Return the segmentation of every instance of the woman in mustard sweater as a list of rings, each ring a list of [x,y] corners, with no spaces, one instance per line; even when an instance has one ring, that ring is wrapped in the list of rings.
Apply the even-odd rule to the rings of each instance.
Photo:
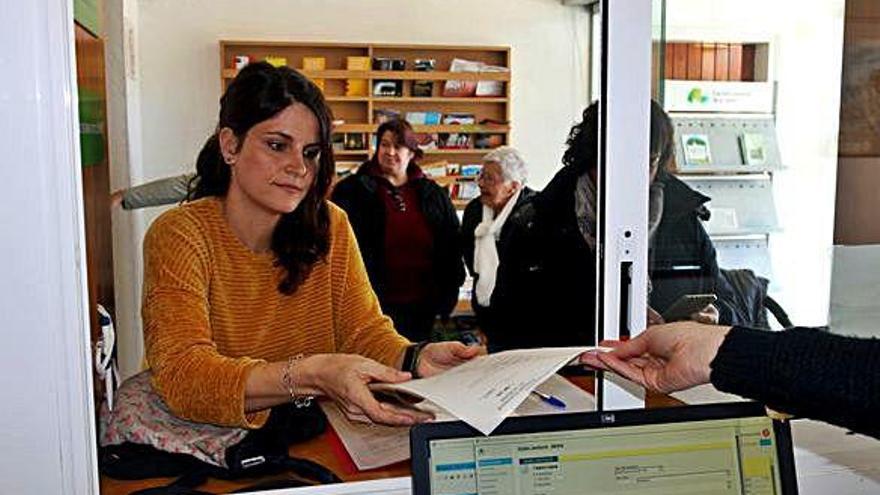
[[[307,396],[328,395],[351,418],[387,424],[411,424],[426,418],[418,413],[376,401],[366,386],[371,382],[400,382],[414,375],[429,376],[474,357],[479,350],[454,342],[414,346],[394,330],[391,320],[382,314],[345,213],[325,200],[334,169],[330,140],[331,114],[317,86],[292,69],[255,62],[241,71],[222,97],[217,131],[211,136],[198,156],[196,189],[190,195],[195,200],[165,213],[154,222],[144,240],[145,276],[142,308],[147,355],[154,387],[175,415],[193,421],[257,429],[266,421],[270,407]]]

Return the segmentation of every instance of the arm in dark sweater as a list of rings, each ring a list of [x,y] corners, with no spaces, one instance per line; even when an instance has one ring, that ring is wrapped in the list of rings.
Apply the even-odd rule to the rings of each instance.
[[[838,336],[815,329],[797,328],[779,332],[773,332],[734,327],[727,336],[711,365],[711,382],[720,390],[760,401],[774,410],[825,421],[880,439],[880,340]]]

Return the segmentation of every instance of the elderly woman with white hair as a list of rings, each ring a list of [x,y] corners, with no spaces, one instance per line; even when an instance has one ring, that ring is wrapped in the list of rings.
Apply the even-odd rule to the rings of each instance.
[[[514,147],[502,146],[491,151],[483,158],[483,168],[477,180],[481,194],[467,205],[463,215],[462,228],[463,251],[466,265],[474,280],[472,304],[481,329],[487,336],[491,347],[493,334],[498,332],[495,314],[502,309],[492,307],[492,295],[495,289],[498,266],[504,262],[503,256],[510,230],[507,226],[516,218],[518,211],[536,192],[525,186],[527,175],[527,166],[521,154]]]

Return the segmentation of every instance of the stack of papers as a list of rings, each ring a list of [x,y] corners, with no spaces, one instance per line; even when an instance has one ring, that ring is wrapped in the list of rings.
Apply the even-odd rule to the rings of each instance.
[[[409,436],[409,427],[397,427],[353,422],[347,419],[334,402],[324,401],[320,403],[330,422],[355,464],[359,470],[373,469],[410,459]],[[562,400],[566,408],[556,407],[542,400],[536,394],[530,394],[514,411],[513,416],[586,412],[595,410],[595,401],[592,395],[574,385],[564,378],[554,374],[546,381],[538,386],[536,390]],[[428,400],[418,404],[418,408],[432,412],[435,417],[434,421],[452,421],[457,419]]]
[[[558,370],[588,350],[600,349],[595,346],[514,350],[479,357],[439,375],[397,384],[371,384],[373,391],[388,395],[398,394],[419,400],[417,407],[432,412],[438,421],[461,419],[487,436],[508,416],[593,411],[595,407],[594,397],[555,374]],[[350,422],[332,402],[326,402],[321,405],[334,428],[359,469],[369,469],[409,459],[409,429],[405,427],[394,427]],[[564,408],[552,405],[532,394],[533,390],[558,398],[565,404]]]
[[[532,390],[552,376],[561,368],[586,351],[600,349],[595,347],[562,347],[512,350],[479,357],[445,372],[428,378],[393,384],[383,383],[370,386],[376,392],[407,394],[428,400],[487,436],[528,397]]]

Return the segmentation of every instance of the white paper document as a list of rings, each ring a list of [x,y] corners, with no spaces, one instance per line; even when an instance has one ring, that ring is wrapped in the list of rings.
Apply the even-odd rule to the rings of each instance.
[[[322,401],[321,406],[346,449],[359,470],[371,469],[403,461],[410,458],[409,438],[409,427],[397,427],[353,422],[347,419],[334,403]],[[566,408],[560,408],[547,403],[534,394],[529,394],[514,412],[514,416],[584,412],[595,411],[595,401],[593,396],[559,375],[555,374],[535,389],[539,391],[557,398],[564,402]],[[454,417],[435,405],[426,401],[418,405],[419,409],[427,410],[435,414],[435,421],[452,421]]]
[[[679,400],[687,404],[704,404],[730,402],[740,402],[748,400],[738,396],[719,391],[712,384],[705,384],[669,394],[674,398]]]
[[[408,477],[401,477],[358,482],[353,482],[297,488],[263,491],[258,491],[262,495],[410,495],[412,491],[412,479]]]
[[[378,391],[400,391],[427,399],[475,428],[487,436],[527,398],[533,389],[583,352],[600,348],[593,347],[565,347],[558,348],[518,349],[479,357],[435,376],[396,384],[379,384],[370,387]]]

